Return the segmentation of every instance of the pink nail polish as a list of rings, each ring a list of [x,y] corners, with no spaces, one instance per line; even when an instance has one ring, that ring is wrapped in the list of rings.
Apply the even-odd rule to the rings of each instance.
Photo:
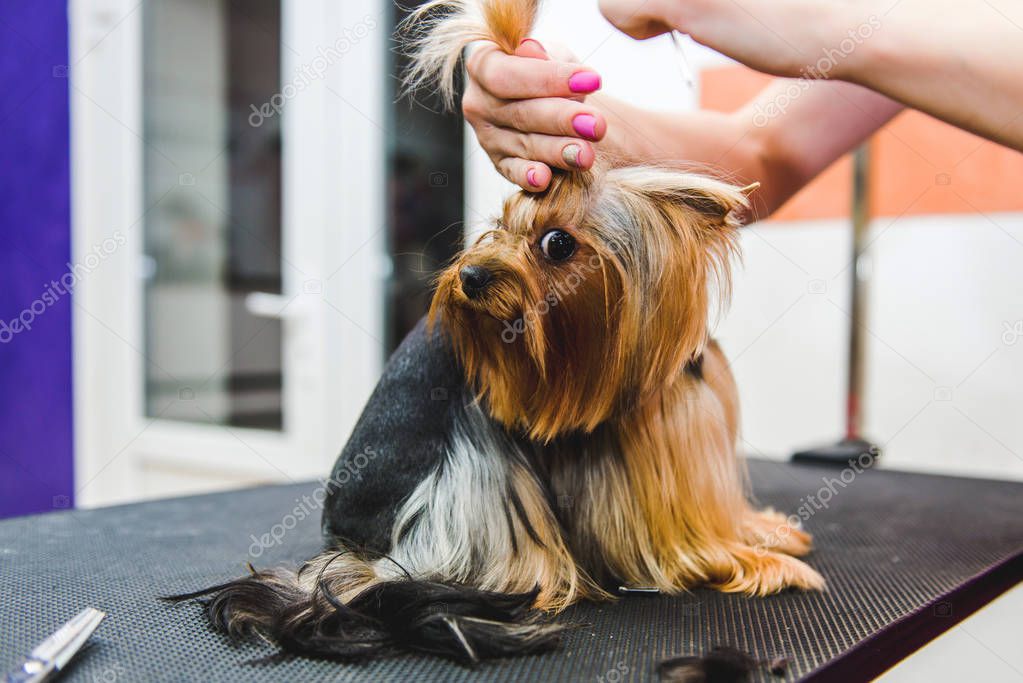
[[[526,177],[529,184],[533,187],[539,187],[540,183],[536,179],[536,174],[535,169],[530,168],[527,172]]]
[[[579,114],[574,117],[572,121],[573,129],[580,135],[594,141],[597,137],[595,126],[596,126],[596,119],[593,115],[587,114]]]
[[[588,71],[580,71],[571,76],[568,82],[569,88],[573,93],[589,93],[598,90],[601,86],[601,79],[599,75],[594,72]]]

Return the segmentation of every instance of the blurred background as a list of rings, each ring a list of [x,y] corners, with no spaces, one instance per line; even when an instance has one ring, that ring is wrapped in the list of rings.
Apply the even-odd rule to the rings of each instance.
[[[396,93],[401,62],[391,37],[402,12],[385,0],[43,0],[0,3],[0,344],[0,517],[325,476],[390,352],[427,308],[432,273],[497,212],[510,190],[456,115],[439,115],[428,92],[417,107]],[[887,125],[871,142],[873,215],[869,236],[864,433],[883,447],[885,467],[1023,480],[1023,204],[1021,156],[912,112]],[[737,374],[743,402],[743,449],[751,455],[785,459],[795,449],[833,441],[843,433],[849,306],[851,164],[843,159],[769,220],[745,230],[734,302],[717,331]],[[684,47],[697,75],[694,89],[686,88],[668,38],[638,44],[612,31],[591,3],[547,0],[537,37],[564,43],[602,74],[605,91],[655,109],[736,109],[768,80],[688,41]]]

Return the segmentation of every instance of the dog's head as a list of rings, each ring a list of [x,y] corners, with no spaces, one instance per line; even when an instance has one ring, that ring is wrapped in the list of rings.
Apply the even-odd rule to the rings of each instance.
[[[657,168],[633,167],[557,176],[544,194],[516,193],[505,202],[502,219],[461,254],[440,276],[431,309],[431,322],[442,321],[473,386],[478,390],[492,416],[507,426],[521,429],[541,441],[572,430],[588,431],[677,379],[689,362],[700,356],[707,341],[709,309],[715,287],[721,301],[728,297],[730,257],[735,250],[737,212],[748,206],[744,191],[708,177]]]

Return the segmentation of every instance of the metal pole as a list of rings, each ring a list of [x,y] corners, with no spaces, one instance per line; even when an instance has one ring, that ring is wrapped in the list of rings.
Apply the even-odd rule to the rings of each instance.
[[[871,207],[869,187],[870,179],[869,141],[854,151],[851,211],[852,223],[851,303],[848,363],[848,376],[845,438],[836,443],[797,452],[792,457],[792,461],[822,463],[842,466],[853,462],[866,468],[881,454],[877,446],[862,438],[865,355],[866,305],[871,266],[867,250]]]
[[[852,221],[851,315],[849,341],[846,436],[849,440],[861,438],[862,418],[862,400],[864,395],[865,309],[871,266],[869,257],[866,253],[871,210],[869,182],[870,174],[870,155],[869,142],[860,146],[853,154]]]

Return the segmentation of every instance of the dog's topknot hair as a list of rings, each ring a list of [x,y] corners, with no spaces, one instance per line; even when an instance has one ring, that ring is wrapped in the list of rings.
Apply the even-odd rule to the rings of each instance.
[[[512,54],[532,30],[539,8],[540,0],[430,0],[418,7],[404,20],[399,28],[405,39],[406,51],[411,63],[403,75],[405,92],[411,93],[424,86],[435,84],[445,108],[452,109],[456,98],[455,78],[464,48],[476,41],[492,41],[508,54]]]

